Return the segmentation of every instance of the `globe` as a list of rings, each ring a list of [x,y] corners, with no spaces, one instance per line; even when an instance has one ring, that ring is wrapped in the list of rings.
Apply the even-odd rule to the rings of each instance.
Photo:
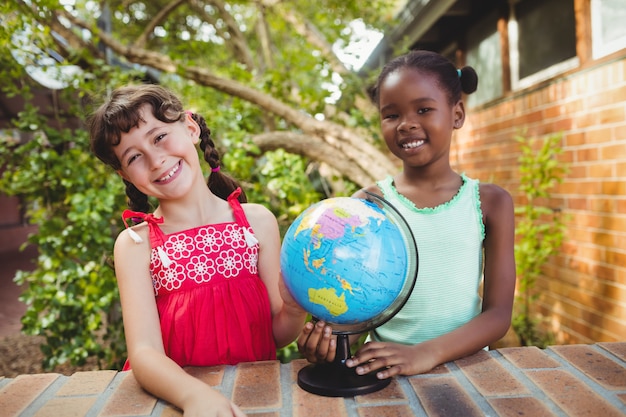
[[[408,229],[397,213],[377,201],[347,197],[336,197],[320,201],[303,211],[290,226],[283,239],[280,261],[285,285],[298,304],[315,318],[332,324],[336,332],[357,333],[376,327],[395,312],[394,305],[403,304],[405,291],[410,287],[411,275],[414,275],[416,250],[411,248]]]
[[[305,209],[289,227],[283,238],[280,255],[280,265],[285,285],[295,301],[315,319],[329,323],[337,336],[337,354],[334,364],[310,365],[300,370],[298,384],[309,392],[330,396],[345,396],[368,393],[386,386],[390,381],[381,381],[372,375],[360,376],[344,365],[350,351],[347,335],[365,332],[383,324],[400,310],[413,289],[417,275],[418,259],[417,248],[409,227],[398,211],[383,198],[368,192],[366,198],[336,197],[323,200]]]

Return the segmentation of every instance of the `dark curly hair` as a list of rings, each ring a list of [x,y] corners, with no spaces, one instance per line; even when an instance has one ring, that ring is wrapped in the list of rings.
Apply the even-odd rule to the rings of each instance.
[[[415,50],[398,57],[387,63],[381,71],[375,84],[369,91],[370,97],[377,106],[379,105],[379,92],[380,86],[390,74],[402,68],[409,68],[418,70],[433,75],[438,81],[438,86],[447,92],[448,101],[451,105],[461,99],[461,93],[470,94],[476,91],[478,83],[478,75],[472,66],[466,66],[459,70],[456,67],[450,60],[439,54],[431,51],[421,50]]]

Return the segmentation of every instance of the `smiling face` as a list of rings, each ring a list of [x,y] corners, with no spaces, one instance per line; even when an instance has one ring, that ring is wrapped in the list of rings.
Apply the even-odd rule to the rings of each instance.
[[[404,162],[405,168],[426,166],[440,160],[448,163],[450,143],[453,130],[461,127],[464,120],[464,111],[462,102],[451,103],[445,91],[438,86],[438,79],[429,73],[407,67],[403,67],[390,73],[381,83],[379,89],[379,103],[382,134],[390,151]]]
[[[160,121],[153,116],[151,106],[146,104],[140,110],[141,120],[137,126],[133,128],[127,133],[122,133],[119,145],[114,147],[114,152],[121,164],[121,168],[117,171],[123,178],[132,183],[143,193],[160,199],[173,198],[183,195],[199,176],[202,180],[202,174],[195,145],[198,141],[200,131],[198,126],[189,116],[182,122],[167,123]]]

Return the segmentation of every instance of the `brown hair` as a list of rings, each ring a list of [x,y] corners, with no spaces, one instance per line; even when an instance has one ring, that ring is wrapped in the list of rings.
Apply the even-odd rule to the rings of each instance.
[[[147,104],[152,108],[152,112],[155,118],[166,123],[184,122],[186,113],[179,98],[169,90],[159,85],[143,84],[122,87],[113,91],[105,101],[88,119],[88,127],[92,152],[102,161],[116,170],[121,169],[121,163],[116,156],[113,149],[120,143],[122,134],[127,133],[142,121],[140,109]],[[212,169],[207,182],[208,186],[213,193],[225,200],[239,185],[237,181],[222,171],[219,154],[211,137],[211,131],[207,126],[204,118],[197,114],[191,114],[192,118],[197,122],[200,128],[200,147],[206,160]],[[136,211],[148,212],[150,208],[147,196],[140,191],[131,183],[125,180],[129,208]],[[242,192],[239,197],[239,201],[247,202],[246,195]]]

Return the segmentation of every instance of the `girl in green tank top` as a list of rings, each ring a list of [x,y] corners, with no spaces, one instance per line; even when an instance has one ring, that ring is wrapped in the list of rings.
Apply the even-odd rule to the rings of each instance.
[[[403,170],[355,193],[354,197],[365,198],[365,191],[381,195],[397,208],[410,225],[419,250],[419,270],[415,287],[407,303],[391,320],[372,331],[368,340],[345,364],[360,374],[375,372],[378,378],[383,379],[396,375],[413,375],[429,371],[437,365],[469,355],[489,346],[505,335],[510,326],[515,284],[514,237],[514,217],[513,202],[509,193],[497,185],[481,183],[455,171],[449,162],[452,134],[465,123],[465,110],[461,95],[475,92],[479,78],[472,67],[459,68],[441,55],[427,51],[413,51],[389,62],[383,69],[372,91],[372,98],[379,108],[382,135],[389,150],[402,161]],[[329,324],[308,322],[298,340],[299,349],[311,363],[333,361],[336,350],[336,339]]]

